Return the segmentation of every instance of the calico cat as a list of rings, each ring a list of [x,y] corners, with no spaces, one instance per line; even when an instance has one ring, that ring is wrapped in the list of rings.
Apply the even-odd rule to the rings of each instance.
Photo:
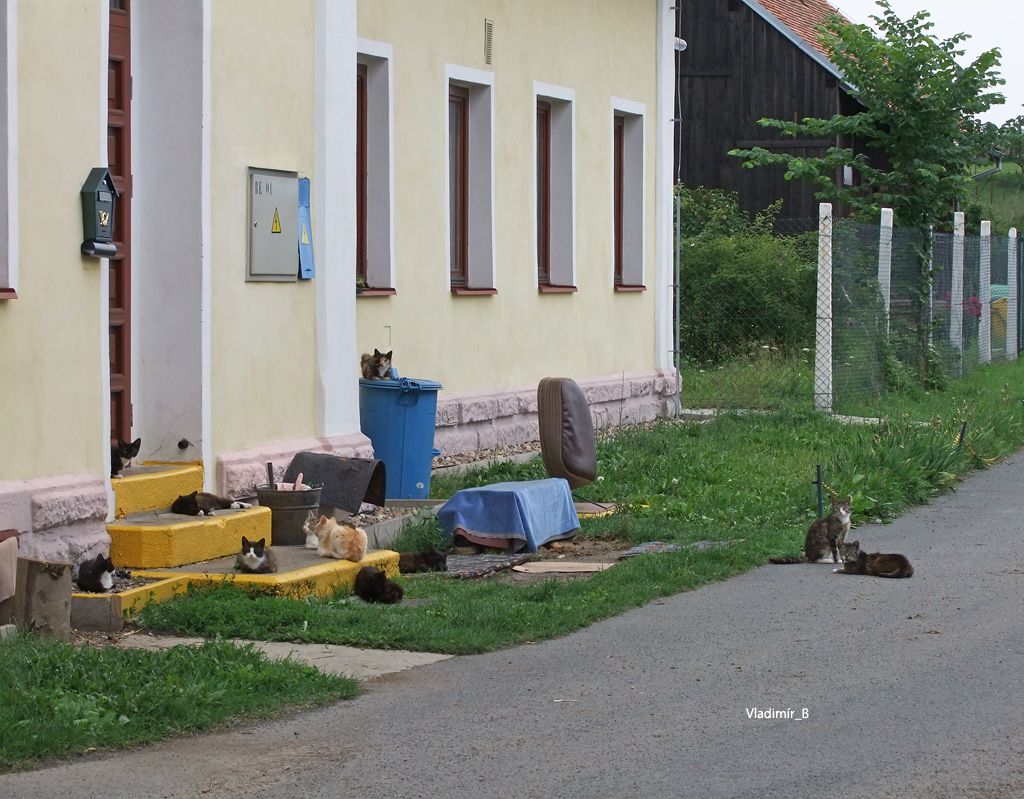
[[[273,573],[277,572],[277,563],[275,555],[269,546],[265,546],[265,539],[261,538],[257,541],[250,541],[243,535],[241,552],[236,556],[236,568],[241,571],[254,574]]]
[[[831,551],[833,563],[841,563],[838,547],[843,545],[850,528],[852,496],[847,496],[843,501],[832,497],[832,512],[828,517],[817,520],[810,525],[805,540],[804,555],[782,558],[769,558],[770,562],[776,564],[784,564],[826,562],[826,556]]]
[[[356,577],[354,585],[354,593],[366,602],[392,604],[400,602],[404,594],[402,587],[395,582],[388,579],[383,571],[371,566],[366,566],[361,568]]]
[[[364,353],[361,357],[361,371],[363,379],[376,380],[381,380],[390,379],[390,372],[392,364],[392,350],[386,353],[382,353],[375,348],[372,355]]]
[[[402,574],[435,571],[447,571],[447,555],[434,549],[425,551],[409,553],[400,553],[399,560],[399,569]]]
[[[321,515],[313,527],[317,540],[317,554],[321,556],[358,562],[365,558],[368,542],[367,535],[363,529],[352,525],[339,523],[334,518]],[[307,548],[310,542],[307,532]]]
[[[911,562],[904,555],[891,553],[867,553],[860,551],[859,540],[842,546],[843,569],[834,569],[834,573],[840,573],[873,576],[888,578],[910,578],[914,572]]]
[[[175,500],[170,509],[172,513],[195,516],[212,516],[216,510],[252,508],[252,504],[221,497],[211,493],[194,491],[189,494],[180,496]]]
[[[311,510],[307,514],[306,520],[303,524],[303,530],[306,536],[304,547],[307,549],[317,549],[319,545],[319,539],[316,528],[318,521],[317,511]]]
[[[97,555],[96,557],[85,561],[80,565],[76,582],[79,591],[94,593],[107,593],[114,585],[115,568],[108,555]]]
[[[117,444],[111,444],[111,477],[119,477],[123,469],[130,465],[131,461],[138,455],[141,445],[141,437],[132,442],[126,442],[122,439],[118,438]]]

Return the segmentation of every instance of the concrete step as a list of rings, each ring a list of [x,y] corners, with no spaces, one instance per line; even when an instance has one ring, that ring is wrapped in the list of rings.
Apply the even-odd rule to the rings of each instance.
[[[174,567],[206,561],[240,552],[242,536],[257,540],[264,537],[271,544],[271,509],[257,506],[257,508],[218,511],[216,515],[196,517],[161,511],[134,513],[107,525],[111,540],[110,556],[118,568],[143,569]]]
[[[169,508],[180,495],[202,490],[204,473],[200,462],[166,462],[154,461],[125,469],[121,477],[110,478],[115,497],[115,519],[146,511],[152,511]]]
[[[358,563],[321,557],[315,551],[296,546],[273,547],[279,566],[278,573],[257,575],[238,572],[235,568],[235,555],[240,548],[240,540],[234,544],[235,552],[227,556],[172,568],[132,569],[132,577],[151,580],[147,584],[119,592],[100,594],[77,592],[71,594],[71,624],[75,629],[117,632],[123,628],[124,621],[135,615],[147,604],[168,601],[186,592],[190,585],[209,586],[225,581],[277,595],[301,599],[312,595],[331,596],[340,588],[351,589],[358,571],[364,566],[373,566],[382,570],[391,578],[398,577],[398,553],[390,550],[372,550]]]
[[[278,563],[278,572],[271,574],[250,574],[235,570],[235,556],[240,549],[239,538],[230,556],[170,569],[133,570],[133,576],[162,580],[175,577],[183,578],[191,585],[213,585],[227,580],[237,585],[258,588],[277,595],[303,598],[311,595],[330,596],[340,588],[351,588],[360,569],[365,566],[372,566],[382,570],[391,578],[398,577],[399,553],[386,549],[370,550],[360,562],[321,557],[313,550],[298,546],[273,546]]]

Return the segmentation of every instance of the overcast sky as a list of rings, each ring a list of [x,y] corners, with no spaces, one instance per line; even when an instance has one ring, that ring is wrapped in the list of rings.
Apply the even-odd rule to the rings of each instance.
[[[972,37],[960,45],[966,51],[963,61],[968,62],[985,50],[999,48],[1001,52],[1001,65],[998,71],[1007,83],[997,88],[1006,98],[1006,104],[995,106],[980,118],[998,124],[1024,113],[1024,3],[1019,0],[890,0],[890,6],[901,19],[907,19],[919,10],[927,9],[935,26],[930,32],[939,39],[946,39],[962,31]],[[873,0],[828,0],[854,23],[871,24],[870,15],[880,15],[880,10]]]

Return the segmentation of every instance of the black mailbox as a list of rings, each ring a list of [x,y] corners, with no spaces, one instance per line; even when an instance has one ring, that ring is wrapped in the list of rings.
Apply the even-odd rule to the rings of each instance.
[[[89,257],[106,258],[113,257],[117,252],[113,239],[115,206],[118,194],[108,169],[104,167],[97,167],[92,169],[81,191],[84,237],[81,247],[82,254]]]

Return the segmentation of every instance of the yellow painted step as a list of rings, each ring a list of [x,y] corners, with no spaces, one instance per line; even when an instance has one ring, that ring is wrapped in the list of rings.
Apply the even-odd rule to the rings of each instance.
[[[269,508],[258,506],[250,509],[218,511],[214,516],[193,517],[165,512],[135,514],[107,525],[111,540],[110,557],[118,568],[147,569],[178,566],[205,561],[237,553],[240,549],[242,536],[254,539],[264,538],[271,544],[271,512]]]
[[[195,570],[180,570],[169,571],[154,569],[133,571],[134,576],[161,579],[177,577],[195,585],[212,585],[227,581],[243,586],[261,587],[274,594],[302,598],[312,595],[329,596],[342,587],[351,588],[360,569],[365,566],[373,566],[384,571],[390,579],[399,575],[399,553],[388,550],[375,550],[367,553],[361,561],[355,562],[310,556],[311,565],[271,574],[252,574],[233,572]],[[211,564],[210,568],[224,568],[223,563],[215,567]],[[199,568],[205,564],[195,564]]]
[[[126,469],[122,477],[110,478],[115,497],[115,518],[122,518],[132,514],[169,508],[178,496],[202,490],[204,472],[200,462],[164,462],[154,461]]]

